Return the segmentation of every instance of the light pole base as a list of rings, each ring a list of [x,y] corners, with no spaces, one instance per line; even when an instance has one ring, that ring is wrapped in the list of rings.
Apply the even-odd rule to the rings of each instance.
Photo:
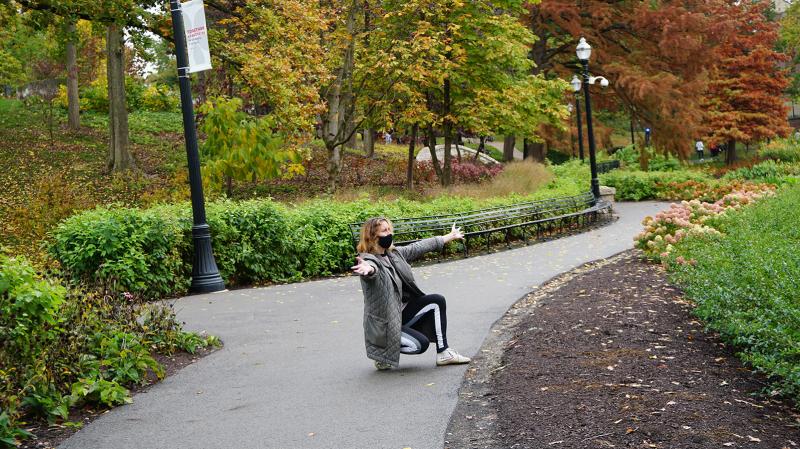
[[[592,178],[591,183],[591,189],[596,201],[597,200],[600,199],[601,194],[600,193],[600,187],[598,178]]]
[[[194,252],[191,287],[189,292],[195,294],[217,292],[225,289],[224,282],[219,273],[213,253],[211,242],[210,228],[206,223],[192,226],[192,231],[194,246]]]

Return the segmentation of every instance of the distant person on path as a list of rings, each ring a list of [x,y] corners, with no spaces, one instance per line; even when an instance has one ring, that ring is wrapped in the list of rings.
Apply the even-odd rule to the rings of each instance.
[[[698,158],[700,162],[704,161],[704,145],[702,141],[698,139],[695,144],[695,148],[697,153],[698,153]]]
[[[469,363],[471,359],[460,354],[448,346],[446,333],[447,327],[445,298],[438,294],[424,294],[415,282],[409,263],[428,252],[441,250],[446,243],[456,239],[463,239],[463,233],[453,225],[451,232],[445,235],[426,239],[401,247],[395,247],[392,243],[393,224],[386,218],[372,218],[363,224],[357,249],[360,255],[356,258],[357,264],[350,268],[359,275],[364,297],[364,328],[367,357],[375,361],[375,366],[379,371],[399,366],[399,354],[420,354],[426,351],[431,341],[435,341],[437,349],[437,366]]]
[[[390,132],[386,132],[384,136],[386,146],[392,143],[392,136]]]

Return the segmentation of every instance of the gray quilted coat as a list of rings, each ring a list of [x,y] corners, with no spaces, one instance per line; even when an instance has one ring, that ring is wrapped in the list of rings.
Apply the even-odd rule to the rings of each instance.
[[[373,360],[389,364],[394,367],[399,366],[401,326],[401,310],[403,279],[416,294],[422,294],[415,282],[409,263],[428,252],[441,250],[445,240],[441,237],[434,237],[396,248],[385,257],[361,252],[360,257],[375,268],[374,272],[367,276],[360,276],[364,300],[364,311],[363,322],[367,357]]]

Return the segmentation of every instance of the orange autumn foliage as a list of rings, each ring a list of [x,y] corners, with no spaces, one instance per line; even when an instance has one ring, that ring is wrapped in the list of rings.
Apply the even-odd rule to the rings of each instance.
[[[725,38],[713,53],[713,59],[716,63],[705,99],[708,112],[707,135],[711,144],[718,144],[737,141],[752,143],[769,138],[788,135],[787,111],[783,94],[788,85],[787,73],[778,65],[788,60],[787,56],[774,50],[778,35],[778,23],[767,19],[766,15],[771,5],[770,1],[742,2],[728,0],[717,6],[714,12],[719,21],[718,27]],[[733,162],[735,155],[729,152],[729,163]]]
[[[652,127],[652,143],[666,152],[685,157],[691,149],[687,144],[703,124],[702,94],[706,90],[709,67],[707,53],[718,42],[719,36],[712,32],[716,20],[710,13],[714,1],[699,0],[640,2],[613,2],[589,0],[578,3],[565,0],[544,0],[540,3],[527,5],[528,13],[523,19],[540,38],[533,47],[531,54],[539,70],[568,79],[580,69],[574,51],[579,38],[583,35],[593,48],[590,64],[591,74],[604,76],[611,81],[610,89],[592,89],[593,106],[597,108],[620,109],[632,112],[639,128]]]

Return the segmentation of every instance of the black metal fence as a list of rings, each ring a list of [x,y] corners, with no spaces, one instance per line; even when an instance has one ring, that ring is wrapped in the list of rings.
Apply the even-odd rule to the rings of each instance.
[[[620,168],[620,160],[610,160],[606,161],[597,163],[597,170],[598,174],[606,173],[614,169]]]
[[[538,239],[568,230],[582,227],[611,217],[611,206],[609,202],[595,199],[590,191],[579,195],[527,202],[466,212],[434,216],[392,219],[395,244],[400,245],[411,243],[427,237],[446,234],[454,224],[461,229],[465,237],[460,249],[467,256],[471,247],[485,246],[488,250],[493,243],[502,238],[507,245],[513,240],[524,240],[526,244],[530,238]],[[350,227],[354,242],[358,242],[362,223],[352,223]]]

